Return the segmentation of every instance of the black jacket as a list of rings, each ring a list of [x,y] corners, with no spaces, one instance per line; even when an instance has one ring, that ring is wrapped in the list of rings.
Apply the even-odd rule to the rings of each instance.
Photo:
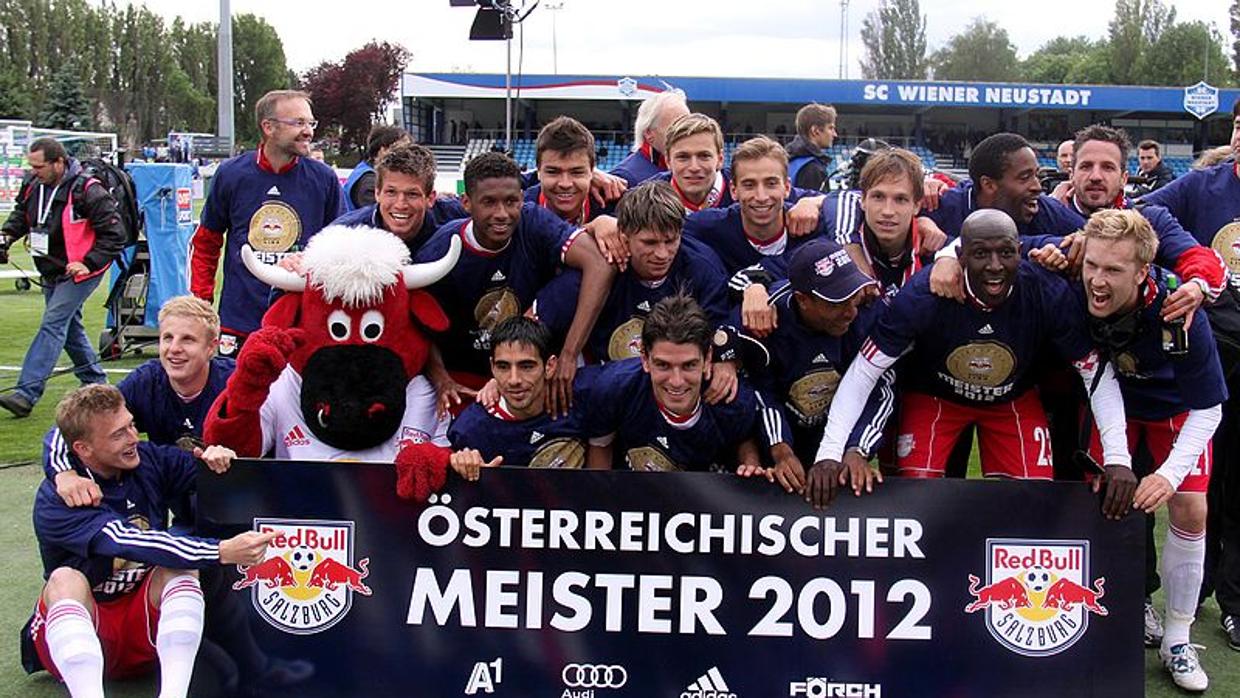
[[[48,252],[46,256],[36,255],[33,260],[43,278],[54,279],[64,276],[66,264],[80,260],[93,274],[102,272],[124,248],[127,236],[117,209],[117,201],[98,180],[80,180],[81,165],[71,158],[60,185],[45,186],[36,178],[29,176],[22,186],[13,210],[1,229],[9,243],[27,235],[38,223],[41,191],[44,198],[43,204],[47,211],[45,225],[48,229]],[[65,206],[73,196],[73,209],[69,217],[70,227],[66,234],[65,221]]]
[[[1138,195],[1143,195],[1149,193],[1166,185],[1173,181],[1176,177],[1172,170],[1167,166],[1165,162],[1160,161],[1157,167],[1153,170],[1149,172],[1141,172],[1140,174],[1148,179],[1148,183],[1138,187]]]
[[[799,157],[807,157],[812,158],[802,166],[792,182],[792,186],[806,189],[823,191],[827,189],[827,177],[830,172],[832,163],[829,157],[825,155],[821,149],[798,135],[786,146],[790,162]]]

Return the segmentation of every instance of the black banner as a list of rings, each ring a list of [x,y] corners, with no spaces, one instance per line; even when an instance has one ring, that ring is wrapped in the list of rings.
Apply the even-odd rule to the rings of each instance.
[[[375,464],[239,461],[227,475],[199,474],[199,517],[205,533],[226,536],[250,528],[279,531],[264,563],[236,573],[233,594],[244,594],[259,644],[276,656],[311,660],[318,673],[299,695],[708,698],[863,696],[1142,696],[1145,662],[1142,649],[1143,529],[1139,516],[1108,523],[1085,485],[1063,483],[889,480],[868,497],[841,496],[828,511],[817,511],[772,484],[725,475],[497,469],[471,484],[455,478],[429,505],[416,506],[395,497],[393,467]]]

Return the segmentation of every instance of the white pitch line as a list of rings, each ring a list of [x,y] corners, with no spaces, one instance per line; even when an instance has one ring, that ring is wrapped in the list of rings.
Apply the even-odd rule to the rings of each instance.
[[[126,374],[131,373],[134,369],[126,369],[106,368],[101,370],[106,374]],[[12,371],[16,372],[21,370],[22,366],[0,365],[0,371]],[[55,372],[66,372],[71,371],[72,367],[70,366],[59,366],[54,369]]]

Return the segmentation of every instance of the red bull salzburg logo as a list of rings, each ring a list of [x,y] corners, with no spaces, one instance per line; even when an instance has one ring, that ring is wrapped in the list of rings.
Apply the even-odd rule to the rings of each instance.
[[[987,628],[995,639],[1014,653],[1035,657],[1048,656],[1064,651],[1085,634],[1091,613],[1106,617],[1108,611],[1099,601],[1104,595],[1105,578],[1091,579],[1089,572],[1089,541],[1044,541],[1005,539],[988,539],[986,581],[984,585],[976,575],[969,574],[969,592],[974,599],[963,608],[968,614],[984,610]]]
[[[278,534],[270,543],[265,561],[253,566],[237,565],[242,578],[233,584],[233,590],[251,589],[253,603],[261,616],[274,627],[293,634],[311,634],[323,631],[340,621],[351,608],[353,592],[369,597],[373,592],[363,581],[368,575],[368,557],[353,563],[354,522],[274,519],[255,519],[255,530],[262,532],[274,532]]]

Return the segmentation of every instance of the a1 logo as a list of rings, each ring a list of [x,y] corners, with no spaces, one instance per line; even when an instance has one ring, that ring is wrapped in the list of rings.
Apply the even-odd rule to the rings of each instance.
[[[479,661],[475,663],[464,691],[465,695],[475,695],[481,693],[489,694],[494,693],[496,686],[502,682],[502,658],[497,658],[490,662]]]

